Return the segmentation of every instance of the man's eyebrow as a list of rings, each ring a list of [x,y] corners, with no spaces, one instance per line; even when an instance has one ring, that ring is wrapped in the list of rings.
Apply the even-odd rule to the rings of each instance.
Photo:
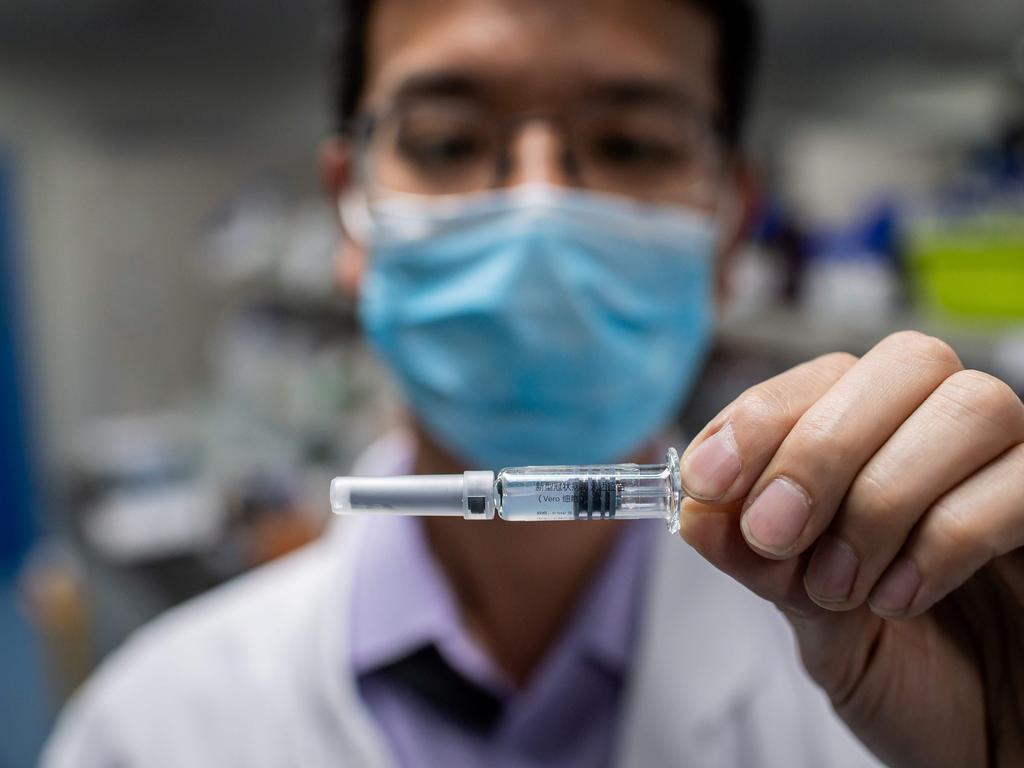
[[[594,82],[587,90],[585,98],[586,102],[626,106],[631,105],[646,105],[650,104],[687,107],[706,111],[690,90],[680,85],[660,80],[636,78]]]
[[[404,102],[413,101],[421,98],[442,97],[482,98],[484,89],[480,82],[468,75],[454,71],[432,71],[413,74],[402,81],[396,89],[392,97],[395,102]]]
[[[658,105],[695,110],[713,121],[716,117],[694,94],[691,89],[671,81],[653,78],[627,77],[596,80],[583,88],[582,99],[583,104],[618,107]],[[392,103],[399,104],[421,99],[440,98],[463,98],[482,102],[488,100],[488,84],[479,78],[460,70],[441,69],[414,73],[401,80],[391,96]]]

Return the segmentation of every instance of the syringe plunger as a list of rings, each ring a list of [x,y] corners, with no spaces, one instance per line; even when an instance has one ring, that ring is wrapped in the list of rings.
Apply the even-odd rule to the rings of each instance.
[[[491,519],[494,515],[493,485],[494,477],[491,471],[467,471],[460,475],[430,475],[387,477],[337,477],[331,481],[330,496],[332,511],[337,514],[375,513],[379,514],[425,516],[461,516],[467,519]]]

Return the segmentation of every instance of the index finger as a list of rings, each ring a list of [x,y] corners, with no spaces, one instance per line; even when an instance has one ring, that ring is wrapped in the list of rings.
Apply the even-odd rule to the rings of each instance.
[[[800,365],[748,389],[718,414],[691,442],[681,458],[681,480],[689,495],[704,502],[727,504],[745,497],[799,419],[858,361],[853,355],[839,352],[822,356]]]

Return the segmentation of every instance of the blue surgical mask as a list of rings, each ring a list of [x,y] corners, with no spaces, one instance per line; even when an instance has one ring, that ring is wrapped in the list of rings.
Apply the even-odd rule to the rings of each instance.
[[[710,215],[548,185],[528,185],[460,197],[390,199],[376,205],[369,237],[371,260],[361,294],[360,317],[374,348],[393,370],[417,419],[437,442],[474,467],[493,468],[526,464],[599,463],[622,459],[653,436],[671,418],[700,372],[712,333],[714,226]]]

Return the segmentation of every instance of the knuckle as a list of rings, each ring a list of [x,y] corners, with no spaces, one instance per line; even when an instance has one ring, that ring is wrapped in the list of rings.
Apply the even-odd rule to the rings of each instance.
[[[996,557],[997,547],[987,537],[974,508],[952,503],[945,499],[940,499],[933,508],[937,531],[950,552],[983,554],[986,560]]]
[[[902,354],[930,364],[934,364],[949,370],[959,370],[963,366],[957,354],[949,344],[938,338],[916,331],[899,331],[887,337],[886,343],[896,347]]]
[[[811,411],[802,418],[793,431],[793,439],[799,446],[801,450],[811,455],[832,456],[840,460],[852,455],[856,447],[856,436],[851,430],[842,428],[844,416],[842,412],[829,409]]]
[[[733,419],[756,429],[769,429],[781,423],[791,407],[783,395],[771,386],[758,386],[750,389],[743,393],[736,401],[733,412]]]
[[[840,373],[840,374],[845,372],[858,362],[859,358],[851,353],[843,352],[832,352],[816,358],[811,362],[831,372]]]
[[[898,490],[892,483],[886,484],[869,471],[864,471],[853,481],[844,506],[863,524],[882,524],[893,519],[907,505]]]
[[[813,359],[805,363],[801,366],[806,372],[809,378],[814,380],[823,390],[827,389],[850,370],[860,359],[847,352],[832,352]]]
[[[1008,384],[991,375],[977,370],[964,370],[953,374],[944,382],[943,389],[947,397],[963,410],[977,415],[1002,427],[1010,425],[1019,426],[1024,417],[1024,404]]]

